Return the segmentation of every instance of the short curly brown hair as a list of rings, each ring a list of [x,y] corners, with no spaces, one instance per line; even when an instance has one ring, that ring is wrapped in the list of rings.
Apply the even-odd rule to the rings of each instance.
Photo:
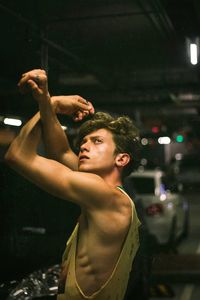
[[[112,134],[114,142],[116,146],[115,154],[122,153],[128,153],[130,156],[130,161],[124,168],[122,176],[127,176],[133,169],[135,161],[136,163],[139,147],[139,129],[134,125],[132,120],[127,116],[122,116],[114,117],[108,113],[102,112],[96,112],[92,117],[92,118],[86,121],[80,126],[79,131],[77,138],[78,146],[85,136],[99,129],[103,128],[109,130]]]

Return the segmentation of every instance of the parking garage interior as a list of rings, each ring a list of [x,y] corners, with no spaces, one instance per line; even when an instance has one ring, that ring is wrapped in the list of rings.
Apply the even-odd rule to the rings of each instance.
[[[200,145],[200,55],[200,2],[196,0],[81,0],[74,1],[68,0],[33,0],[0,0],[0,34],[1,38],[0,55],[0,162],[1,166],[0,181],[0,266],[0,299],[7,299],[8,295],[22,279],[42,268],[47,268],[58,264],[64,250],[66,241],[76,223],[80,210],[75,204],[65,203],[41,190],[14,172],[5,164],[4,155],[11,142],[28,119],[37,112],[37,105],[30,95],[20,95],[17,84],[22,74],[33,69],[45,69],[48,75],[50,95],[80,95],[92,102],[97,111],[104,111],[116,115],[128,115],[135,123],[140,131],[140,154],[133,172],[161,171],[165,174],[172,192],[177,193],[186,199],[189,208],[187,235],[166,245],[160,245],[151,240],[147,246],[151,251],[153,261],[148,288],[148,299],[200,300],[200,241],[199,237],[200,227],[199,217],[200,165],[199,155]],[[64,116],[59,116],[61,124],[66,127],[72,142],[77,131],[77,125]],[[139,200],[145,192],[146,185],[142,185],[144,192],[130,191]],[[154,209],[155,216],[160,212]],[[13,124],[11,120],[19,122]]]

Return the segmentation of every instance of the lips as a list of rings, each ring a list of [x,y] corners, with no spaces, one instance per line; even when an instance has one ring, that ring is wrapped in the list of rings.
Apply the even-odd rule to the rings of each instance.
[[[81,155],[79,158],[79,161],[86,160],[84,159],[89,159],[89,157],[85,155]]]

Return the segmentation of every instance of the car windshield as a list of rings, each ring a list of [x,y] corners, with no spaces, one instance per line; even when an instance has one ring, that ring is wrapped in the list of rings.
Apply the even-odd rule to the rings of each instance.
[[[138,194],[154,194],[155,190],[154,191],[155,187],[154,178],[146,177],[136,177],[132,178],[133,185]]]

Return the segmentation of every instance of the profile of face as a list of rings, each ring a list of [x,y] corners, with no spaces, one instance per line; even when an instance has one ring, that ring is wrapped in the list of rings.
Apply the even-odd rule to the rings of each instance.
[[[113,140],[112,133],[105,129],[99,129],[85,136],[82,141],[80,146],[79,159],[79,171],[90,172],[98,174],[110,172],[114,168],[115,164],[115,144]]]
[[[116,154],[115,149],[116,151],[116,146],[113,139],[112,133],[108,130],[102,128],[90,133],[84,137],[82,141],[80,146],[79,159],[79,166],[78,164],[79,171],[95,173],[101,176],[111,173],[114,169],[121,164],[125,163],[127,162],[122,162],[121,157],[127,154]]]

